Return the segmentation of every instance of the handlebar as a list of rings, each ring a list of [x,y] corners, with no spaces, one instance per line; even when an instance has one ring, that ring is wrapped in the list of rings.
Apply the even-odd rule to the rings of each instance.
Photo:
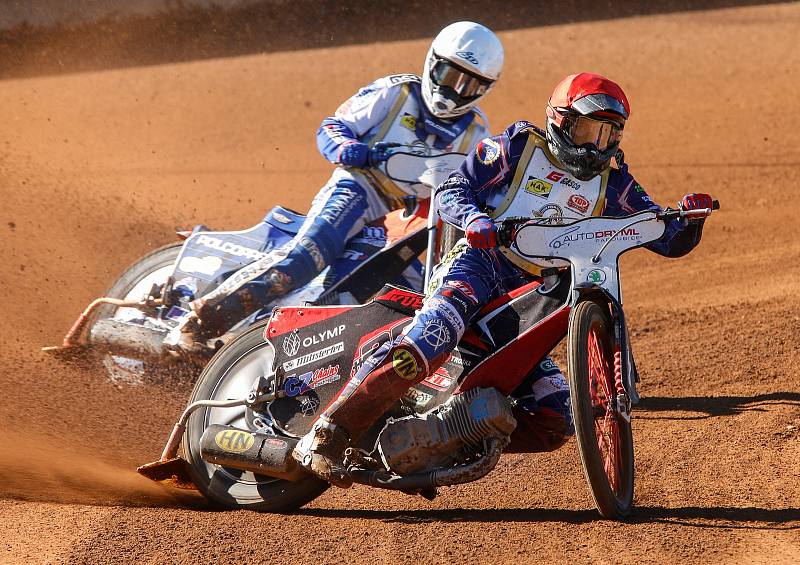
[[[708,217],[712,212],[714,210],[720,210],[720,202],[717,200],[713,200],[711,208],[691,210],[672,209],[668,208],[661,212],[658,216],[659,219],[666,221],[676,218],[680,218],[695,219]]]
[[[711,208],[692,210],[685,210],[668,208],[657,214],[656,218],[664,222],[677,218],[696,219],[708,217],[714,210],[720,210],[720,202],[713,199]],[[513,241],[517,228],[521,225],[533,221],[537,218],[521,217],[510,217],[501,221],[498,227],[498,242],[501,247],[509,247]]]

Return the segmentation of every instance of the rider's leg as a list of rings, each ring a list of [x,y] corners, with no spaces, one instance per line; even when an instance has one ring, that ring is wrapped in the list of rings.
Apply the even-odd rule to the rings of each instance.
[[[337,486],[347,487],[351,482],[342,461],[343,452],[349,443],[355,443],[385,411],[413,385],[435,371],[444,363],[483,304],[511,289],[523,284],[524,280],[509,261],[498,252],[466,248],[455,259],[439,285],[410,323],[396,339],[383,345],[371,355],[322,414],[312,429],[299,443],[294,454],[303,466]]]
[[[363,187],[350,177],[339,175],[333,178],[315,198],[302,226],[294,238],[281,249],[287,254],[285,258],[256,279],[245,284],[213,306],[205,306],[199,314],[203,333],[210,335],[219,335],[243,318],[276,298],[308,283],[344,251],[347,240],[362,230],[366,222],[385,214],[387,210],[381,203],[377,204],[372,189]]]
[[[562,446],[574,432],[567,381],[556,364],[549,356],[539,363],[527,378],[511,395],[517,402],[512,411],[517,421],[517,426],[511,437],[511,443],[505,451],[524,453],[553,451]]]

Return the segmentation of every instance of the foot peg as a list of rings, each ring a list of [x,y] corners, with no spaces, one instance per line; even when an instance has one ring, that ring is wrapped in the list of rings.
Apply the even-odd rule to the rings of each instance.
[[[335,486],[342,488],[350,488],[353,482],[344,463],[344,453],[349,445],[349,437],[343,429],[327,422],[318,421],[309,433],[303,437],[293,451],[292,455],[300,464],[303,468]]]

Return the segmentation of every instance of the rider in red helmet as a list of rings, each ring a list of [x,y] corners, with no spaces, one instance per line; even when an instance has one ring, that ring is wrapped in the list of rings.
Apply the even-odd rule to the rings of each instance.
[[[295,449],[294,456],[310,471],[338,486],[348,487],[352,482],[343,463],[343,451],[415,383],[422,381],[444,364],[484,304],[536,279],[544,268],[568,269],[569,263],[556,259],[534,265],[498,248],[496,221],[511,217],[539,217],[542,222],[563,223],[593,216],[624,216],[644,210],[660,210],[629,172],[618,146],[631,109],[623,90],[613,81],[596,74],[582,73],[568,76],[558,84],[548,104],[546,132],[525,121],[514,122],[503,134],[482,140],[461,166],[434,192],[439,217],[464,231],[466,236],[435,270],[429,293],[419,311],[400,336],[377,349],[348,382]],[[508,449],[528,452],[557,450],[574,432],[566,380],[549,356],[535,367],[512,395],[517,426]],[[645,246],[652,251],[671,258],[686,254],[699,243],[704,219],[669,221],[662,238]],[[706,194],[689,194],[679,202],[683,210],[712,208],[712,198]],[[540,316],[547,317],[549,304],[543,295]]]
[[[562,166],[579,180],[588,180],[602,172],[617,154],[625,123],[630,114],[630,105],[623,91],[617,84],[602,76],[588,73],[567,76],[556,87],[548,102],[546,134],[549,150]]]

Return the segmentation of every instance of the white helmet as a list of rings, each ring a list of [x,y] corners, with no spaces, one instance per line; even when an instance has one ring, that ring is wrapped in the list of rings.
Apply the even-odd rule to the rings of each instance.
[[[504,59],[504,52],[501,42],[495,34],[483,25],[472,22],[464,21],[448,25],[434,39],[426,57],[422,78],[422,93],[425,104],[432,114],[439,118],[454,118],[464,114],[477,104],[480,99],[491,89],[501,72]]]

